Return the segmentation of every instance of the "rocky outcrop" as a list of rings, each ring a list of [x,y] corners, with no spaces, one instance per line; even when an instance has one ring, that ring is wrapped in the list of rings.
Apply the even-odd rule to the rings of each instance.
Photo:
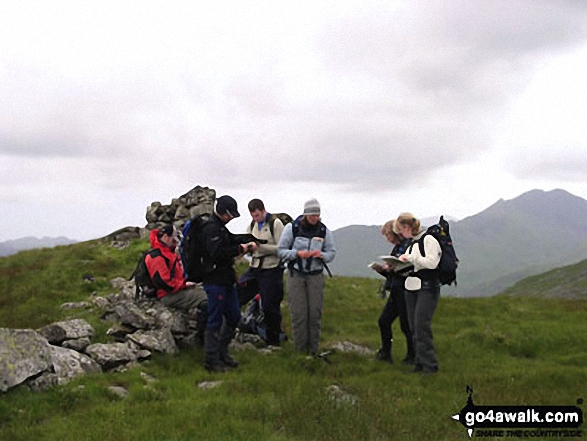
[[[8,329],[0,328],[0,391],[5,391],[21,383],[27,379],[37,375],[50,368],[51,364],[51,354],[48,341],[34,330],[26,329]]]
[[[169,224],[174,224],[180,232],[187,221],[198,214],[213,213],[216,191],[207,187],[196,186],[190,191],[176,199],[173,199],[170,204],[164,205],[159,202],[154,202],[147,209],[146,218],[147,222],[146,229],[151,230]]]

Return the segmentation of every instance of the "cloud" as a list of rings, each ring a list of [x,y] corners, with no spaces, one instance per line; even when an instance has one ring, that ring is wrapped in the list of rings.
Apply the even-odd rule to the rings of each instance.
[[[289,188],[311,185],[347,192],[395,192],[428,186],[448,169],[501,149],[504,169],[518,176],[546,174],[554,178],[576,180],[585,137],[582,121],[585,94],[576,87],[585,80],[555,72],[541,80],[536,73],[565,54],[579,54],[587,41],[587,7],[584,2],[518,1],[475,2],[455,0],[446,2],[298,2],[294,4],[221,2],[210,5],[178,2],[161,9],[156,3],[132,2],[83,3],[60,1],[42,5],[6,1],[0,7],[0,146],[0,165],[17,169],[0,177],[0,196],[33,195],[41,187],[45,196],[68,192],[132,191],[148,194],[149,188],[174,189],[215,182],[226,188],[238,188],[253,182],[258,188],[279,185]],[[552,86],[555,77],[570,85],[536,103],[531,100]],[[546,111],[533,119],[526,115],[531,108],[552,109],[555,101],[560,117]],[[573,152],[575,160],[547,154],[564,146]],[[564,109],[570,101],[577,109],[571,122]],[[586,75],[583,62],[568,69]],[[529,157],[516,152],[526,148],[535,153]],[[569,173],[560,172],[562,162]]]

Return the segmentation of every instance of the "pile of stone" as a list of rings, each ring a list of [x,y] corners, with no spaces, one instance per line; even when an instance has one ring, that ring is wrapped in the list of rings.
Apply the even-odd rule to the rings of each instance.
[[[168,224],[174,224],[179,231],[180,231],[188,220],[199,214],[209,214],[213,212],[216,195],[216,191],[207,187],[196,186],[190,191],[176,199],[172,200],[171,204],[164,205],[159,202],[154,202],[147,209],[146,218],[147,222],[146,229],[151,230],[161,227]]]
[[[37,330],[27,329],[0,329],[0,391],[5,391],[20,384],[24,384],[34,390],[41,390],[51,386],[64,384],[81,375],[114,370],[124,370],[150,357],[152,352],[175,353],[182,347],[196,345],[201,339],[196,330],[197,311],[192,311],[188,314],[166,308],[158,302],[147,301],[134,303],[134,283],[118,277],[110,283],[120,291],[104,297],[93,297],[90,304],[101,309],[101,318],[112,322],[112,327],[106,332],[112,339],[113,343],[91,343],[95,331],[88,322],[82,319],[74,319],[53,323]]]

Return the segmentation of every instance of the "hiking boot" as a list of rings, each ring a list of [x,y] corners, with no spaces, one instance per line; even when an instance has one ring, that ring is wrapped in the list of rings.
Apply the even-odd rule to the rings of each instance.
[[[406,374],[421,373],[423,370],[423,366],[420,364],[415,364],[413,368],[410,370],[403,372]]]
[[[407,354],[405,358],[402,361],[402,365],[413,365],[415,362],[415,358],[413,354]]]
[[[221,362],[227,367],[232,368],[236,368],[240,365],[239,364],[236,360],[229,355],[225,354],[220,356]]]
[[[377,352],[376,355],[376,359],[380,361],[384,361],[393,364],[393,360],[392,357],[391,352],[383,350],[381,347]]]
[[[436,374],[438,371],[438,366],[434,365],[435,366],[423,366],[421,373],[425,375]]]
[[[206,363],[205,362],[204,367],[209,373],[225,373],[227,368],[224,364],[212,363]]]

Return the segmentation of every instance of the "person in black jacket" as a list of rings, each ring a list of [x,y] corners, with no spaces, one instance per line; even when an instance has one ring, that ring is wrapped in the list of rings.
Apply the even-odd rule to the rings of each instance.
[[[215,212],[211,216],[209,221],[204,224],[200,233],[200,238],[204,251],[204,272],[202,278],[203,285],[208,297],[208,321],[205,336],[205,369],[214,372],[224,372],[226,367],[235,368],[239,365],[228,353],[228,347],[235,334],[236,327],[240,319],[240,310],[237,292],[235,287],[236,277],[234,266],[235,257],[257,248],[255,243],[240,244],[234,235],[226,228],[226,224],[240,215],[238,211],[236,202],[231,196],[221,196],[217,201]]]
[[[390,292],[388,300],[385,305],[378,320],[381,337],[381,346],[376,355],[376,359],[393,363],[392,350],[393,337],[392,326],[395,319],[399,317],[401,330],[406,337],[407,345],[407,354],[401,364],[413,364],[415,355],[412,332],[410,328],[405,298],[405,290],[404,285],[407,274],[414,268],[410,265],[401,269],[392,267],[388,264],[373,264],[372,268],[386,278],[385,286]],[[395,220],[390,220],[381,227],[381,232],[394,247],[391,252],[391,256],[399,257],[406,251],[411,241],[402,237],[394,231]]]

